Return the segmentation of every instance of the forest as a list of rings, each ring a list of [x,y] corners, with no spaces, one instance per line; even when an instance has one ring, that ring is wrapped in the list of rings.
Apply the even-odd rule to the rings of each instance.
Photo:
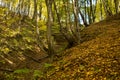
[[[0,80],[120,80],[120,0],[0,0]]]

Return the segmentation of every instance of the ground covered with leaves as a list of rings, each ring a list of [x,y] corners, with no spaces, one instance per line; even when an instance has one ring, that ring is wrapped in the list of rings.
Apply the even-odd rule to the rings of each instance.
[[[81,33],[82,43],[79,45],[67,50],[63,53],[58,56],[53,63],[45,72],[44,77],[41,77],[40,80],[44,79],[47,80],[120,80],[120,15],[116,15],[112,17],[103,21],[91,25],[87,28],[82,31]]]
[[[40,49],[37,43],[38,43],[37,39],[36,38],[35,28],[31,21],[27,16],[25,21],[22,21],[22,18],[12,12],[6,15],[5,13],[6,9],[4,8],[0,8],[0,60],[0,80],[120,80],[120,14],[111,17],[105,20],[98,23],[95,23],[86,28],[81,31],[81,44],[78,45],[59,54],[55,55],[53,63],[46,63],[50,60],[48,59],[50,58],[40,59],[46,56]],[[44,23],[40,22],[40,25],[43,26],[43,31],[46,26],[45,27]]]
[[[40,49],[37,43],[38,43],[37,39],[36,38],[35,28],[30,19],[31,18],[25,17],[26,21],[23,21],[22,19],[22,15],[20,18],[20,15],[16,14],[15,13],[10,11],[11,12],[7,13],[7,8],[1,7],[0,8],[0,80],[17,80],[17,79],[21,80],[25,79],[30,80],[33,76],[30,75],[35,72],[36,72],[37,68],[39,70],[41,67],[42,62],[44,63],[45,61],[40,62],[39,59],[47,55],[46,54],[45,55],[41,49],[40,51]]]

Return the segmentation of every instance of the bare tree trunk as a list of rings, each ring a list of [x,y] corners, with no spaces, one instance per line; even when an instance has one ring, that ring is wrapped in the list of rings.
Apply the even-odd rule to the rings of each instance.
[[[83,21],[84,24],[87,28],[88,25],[86,19],[85,20],[84,16],[80,10],[80,9],[79,7],[79,12]]]
[[[74,14],[70,12],[74,12],[70,9],[69,10],[69,6],[72,6],[69,0],[68,1],[67,3],[68,7],[68,13],[67,11],[68,15],[68,19],[70,30],[71,34],[71,38],[72,37],[74,42],[71,41],[73,45],[74,44],[76,43],[76,39],[77,37],[75,33],[73,28],[73,24],[71,18],[71,14]]]
[[[86,6],[87,1],[86,0],[84,6],[85,4],[85,20],[87,23],[87,4]]]
[[[95,5],[93,11],[93,22],[95,22],[96,14],[97,2],[99,0],[96,0],[95,3]]]
[[[93,23],[93,11],[92,0],[90,0],[90,23]]]
[[[75,21],[76,31],[77,39],[77,43],[80,44],[80,38],[81,40],[80,35],[80,31],[79,24],[80,22],[79,21],[78,8],[78,0],[73,0],[75,1],[72,0],[73,4],[74,13]]]
[[[29,17],[30,9],[30,4],[31,6],[30,0],[28,0],[28,9],[27,14]]]
[[[41,19],[42,14],[42,3],[40,3],[39,8],[39,15],[40,21],[42,18]]]
[[[55,52],[54,51],[53,47],[52,34],[52,30],[51,32],[52,28],[53,21],[52,12],[52,6],[53,0],[45,0],[47,8],[48,19],[47,26],[47,35],[48,49],[48,54],[51,58],[51,61],[53,61],[53,56]]]
[[[102,4],[102,0],[100,0],[100,20],[103,20],[103,13],[102,8],[103,8]]]
[[[37,11],[37,0],[34,0],[34,11],[33,18],[31,19],[35,20],[36,19]]]
[[[89,24],[91,24],[91,20],[90,9],[88,8],[87,7],[88,17]],[[89,1],[87,0],[87,1],[86,5],[89,6],[88,3],[89,5]]]

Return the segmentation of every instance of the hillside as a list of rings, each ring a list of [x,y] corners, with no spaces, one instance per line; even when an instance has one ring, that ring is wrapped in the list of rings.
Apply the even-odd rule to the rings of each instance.
[[[28,80],[32,78],[34,76],[28,77],[28,76],[36,70],[39,70],[42,66],[43,63],[46,62],[45,60],[41,62],[41,61],[38,60],[40,59],[46,56],[46,55],[39,47],[37,43],[38,43],[37,39],[36,38],[35,27],[29,24],[32,23],[31,19],[28,17],[26,17],[25,21],[21,21],[22,19],[18,14],[14,14],[16,13],[10,11],[9,14],[7,14],[3,13],[7,10],[3,7],[0,7],[0,80],[8,80],[12,79],[13,80],[17,78],[18,78],[21,80],[22,79],[28,79]],[[20,74],[22,75],[21,78],[18,76],[16,78],[16,74],[20,75]],[[27,76],[26,77],[24,73],[26,73]],[[19,70],[18,71],[18,72],[15,71]],[[20,20],[21,22],[20,24]]]
[[[65,51],[65,52],[58,56],[58,57],[53,63],[46,71],[45,69],[45,75],[43,75],[47,77],[41,77],[40,80],[44,79],[47,80],[120,80],[120,15],[115,15],[103,21],[96,23],[93,24],[88,27],[81,32],[82,43],[79,45]]]
[[[120,14],[115,15],[106,19],[106,20],[96,23],[92,24],[81,31],[81,43],[78,45],[64,51],[64,52],[59,52],[67,45],[63,42],[58,42],[56,46],[55,47],[56,51],[61,53],[55,55],[54,58],[53,63],[49,63],[50,58],[41,50],[38,44],[39,42],[36,37],[36,29],[34,25],[33,26],[34,23],[30,18],[26,16],[24,21],[22,21],[22,17],[21,17],[17,14],[10,12],[6,15],[4,12],[4,8],[0,7],[0,59],[0,80],[120,80]],[[41,21],[40,23],[39,21],[40,27],[43,26],[41,31],[45,31],[46,27],[45,23]],[[64,41],[66,40],[61,40],[63,37],[59,39],[61,36],[57,36],[58,41]],[[45,40],[44,38],[46,35],[41,33],[40,37],[43,36],[42,39]]]

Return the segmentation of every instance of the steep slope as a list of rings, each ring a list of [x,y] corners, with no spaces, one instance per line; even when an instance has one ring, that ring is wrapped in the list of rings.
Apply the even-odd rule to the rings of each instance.
[[[14,75],[13,75],[16,70],[20,70],[18,72],[18,74],[20,73],[21,75],[20,71],[23,73],[22,78],[23,79],[31,79],[32,76],[28,77],[29,74],[26,75],[28,76],[24,76],[24,73],[27,69],[27,72],[31,70],[33,73],[34,71],[35,70],[40,69],[42,65],[45,61],[43,61],[43,63],[38,60],[47,55],[39,48],[37,39],[36,38],[35,27],[34,27],[30,25],[26,22],[20,20],[22,19],[19,15],[14,13],[15,12],[10,12],[7,14],[5,14],[6,10],[4,7],[0,7],[0,80],[9,80],[10,77],[12,80],[17,77]],[[30,19],[27,17],[26,21],[28,20],[31,24],[32,23]],[[21,80],[21,78],[19,79]],[[20,22],[21,21],[21,24]],[[31,73],[30,74],[31,76]]]
[[[68,50],[67,50],[56,58],[51,67],[48,68],[45,72],[44,76],[47,76],[45,77],[41,77],[40,80],[42,79],[49,80],[120,80],[120,15],[118,14],[106,20],[91,25],[87,28],[85,29],[81,32],[82,42],[81,44]]]
[[[119,14],[109,18],[109,19],[93,24],[86,28],[81,32],[81,37],[82,39],[81,44],[77,46],[67,50],[65,52],[55,56],[54,58],[54,62],[51,64],[47,63],[45,63],[49,61],[47,57],[47,59],[40,59],[46,56],[40,49],[37,44],[38,42],[36,39],[35,27],[32,26],[28,23],[24,22],[24,21],[19,24],[19,21],[21,21],[21,17],[18,16],[11,12],[9,15],[4,14],[3,8],[0,8],[0,60],[0,80],[10,80],[8,79],[15,80],[31,80],[35,79],[46,80],[119,80],[120,78],[120,26],[120,16]],[[28,22],[32,23],[30,19]],[[41,67],[44,71],[43,73],[41,69]]]

